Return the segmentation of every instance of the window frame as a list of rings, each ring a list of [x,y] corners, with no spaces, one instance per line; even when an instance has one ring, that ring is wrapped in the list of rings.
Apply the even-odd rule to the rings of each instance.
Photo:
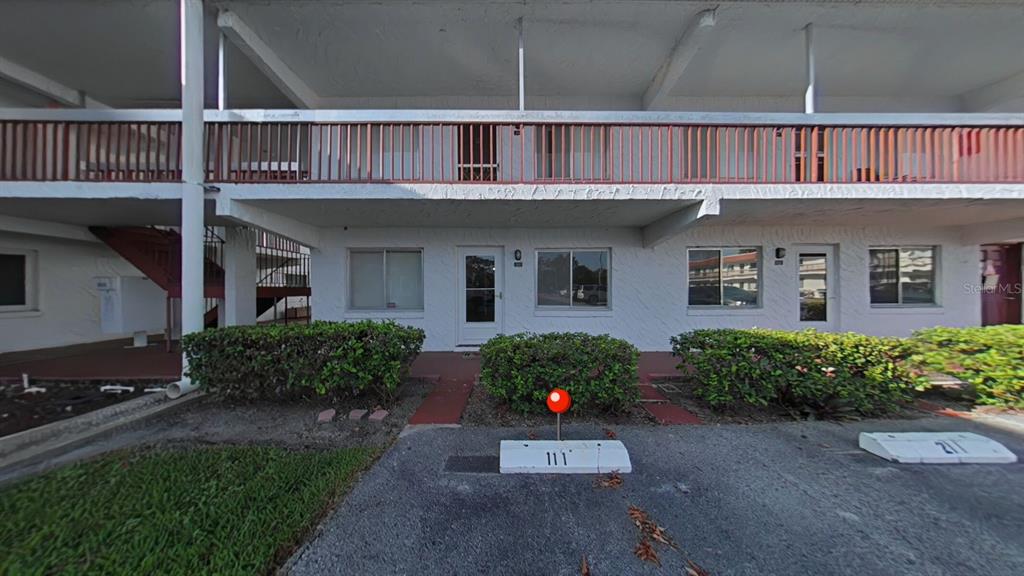
[[[0,305],[0,314],[15,314],[39,311],[38,252],[34,250],[28,249],[0,246],[0,254],[8,255],[25,256],[25,280],[24,284],[25,296],[25,304],[17,305]]]
[[[423,257],[423,248],[403,247],[349,247],[347,253],[347,277],[346,312],[354,314],[377,314],[381,313],[398,315],[407,314],[423,314],[426,305],[425,292],[425,263]],[[387,260],[388,252],[395,252],[418,253],[420,257],[420,268],[421,306],[417,308],[388,308],[387,303],[389,299],[387,277]],[[381,253],[383,257],[382,262],[382,278],[384,286],[384,295],[385,307],[381,308],[359,307],[354,307],[352,303],[353,283],[354,277],[352,273],[352,253]]]
[[[686,304],[688,310],[734,311],[738,313],[762,308],[764,299],[764,284],[763,247],[758,245],[724,245],[722,246],[687,246],[686,251],[686,259],[685,288],[687,297]],[[720,304],[693,304],[690,300],[690,271],[689,264],[691,251],[700,250],[717,250],[719,254],[719,270],[722,271],[722,251],[727,249],[741,250],[750,249],[756,250],[757,260],[757,284],[756,303],[752,305],[736,306],[725,305],[724,293],[725,283],[719,277],[720,299]]]
[[[941,306],[940,299],[941,246],[934,245],[905,244],[907,245],[880,245],[868,247],[868,262],[867,285],[870,308],[885,308],[889,309],[900,308],[936,308]],[[932,250],[932,302],[923,303],[903,303],[903,297],[899,255],[901,250],[916,250],[928,249]],[[877,303],[872,301],[871,266],[871,252],[878,250],[895,250],[897,254],[897,282],[896,286],[897,302],[893,303]]]
[[[533,284],[534,290],[534,308],[536,312],[570,312],[583,314],[607,312],[612,309],[612,252],[611,247],[577,247],[573,248],[535,248],[534,253],[534,280]],[[568,252],[570,265],[569,276],[569,285],[571,291],[573,286],[574,272],[571,264],[573,260],[575,252],[604,252],[607,256],[608,279],[606,293],[606,304],[602,306],[573,306],[573,299],[570,294],[569,305],[540,305],[539,300],[539,255],[543,252]]]

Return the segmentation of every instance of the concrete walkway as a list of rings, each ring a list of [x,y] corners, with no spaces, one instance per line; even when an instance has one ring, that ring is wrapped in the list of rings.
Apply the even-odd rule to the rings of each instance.
[[[634,467],[619,489],[595,487],[593,476],[504,476],[496,474],[498,441],[523,436],[522,430],[472,428],[424,430],[401,438],[288,563],[291,574],[579,574],[580,557],[587,555],[593,575],[683,574],[686,556],[717,576],[742,574],[963,575],[1007,576],[1024,574],[1024,464],[993,466],[894,465],[856,449],[858,431],[915,431],[968,430],[990,435],[1024,457],[1024,436],[964,421],[938,417],[912,421],[878,421],[841,425],[821,422],[777,425],[618,428],[614,430],[630,450]],[[630,504],[641,507],[680,544],[679,552],[660,546],[661,570],[633,556],[638,532],[626,514]],[[599,427],[571,427],[565,434],[574,439],[603,437]]]

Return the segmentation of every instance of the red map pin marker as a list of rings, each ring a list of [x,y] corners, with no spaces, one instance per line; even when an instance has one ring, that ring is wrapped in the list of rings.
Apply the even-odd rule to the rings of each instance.
[[[547,398],[547,406],[553,413],[560,414],[565,412],[571,407],[571,399],[567,391],[557,387],[550,392]]]

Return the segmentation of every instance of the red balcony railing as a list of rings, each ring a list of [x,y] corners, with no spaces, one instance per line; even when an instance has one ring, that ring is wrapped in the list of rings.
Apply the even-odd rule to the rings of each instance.
[[[929,124],[872,125],[862,119],[854,123],[801,123],[799,115],[775,115],[786,122],[767,123],[536,122],[496,121],[483,114],[480,121],[325,121],[249,120],[244,114],[220,113],[205,124],[207,181],[229,183],[390,183],[513,184],[580,183],[611,184],[730,183],[977,183],[1024,182],[1024,129],[1017,120],[1004,125],[952,122],[967,115]],[[0,120],[0,180],[59,180],[166,182],[181,179],[180,122],[101,122]],[[540,112],[537,117],[560,115]],[[596,113],[613,119],[613,113]]]
[[[59,122],[37,121],[0,121],[0,180],[55,181],[105,181],[172,182],[181,180],[181,122]]]

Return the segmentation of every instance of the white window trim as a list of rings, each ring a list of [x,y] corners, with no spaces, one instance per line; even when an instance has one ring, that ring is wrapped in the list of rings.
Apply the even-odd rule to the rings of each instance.
[[[914,309],[918,310],[925,309],[942,310],[942,305],[940,299],[941,245],[928,245],[908,244],[906,245],[881,245],[868,247],[868,269],[867,280],[869,304],[871,308],[893,311],[901,309]],[[871,287],[870,252],[876,250],[896,250],[899,257],[899,250],[930,249],[933,254],[933,268],[932,272],[933,290],[933,301],[929,303],[903,303],[901,286],[902,282],[899,278],[900,270],[897,269],[898,278],[897,283],[897,303],[879,303],[871,302]],[[899,261],[896,266],[899,267]]]
[[[560,316],[564,315],[581,316],[609,316],[612,309],[612,256],[610,247],[577,247],[569,248],[561,247],[559,248],[538,248],[533,251],[535,256],[533,285],[534,291],[533,301],[536,316]],[[605,306],[573,306],[571,296],[569,306],[557,305],[540,305],[538,285],[539,279],[539,256],[540,252],[569,252],[571,264],[574,252],[603,252],[607,253],[608,271],[608,284],[606,298],[607,302]],[[573,272],[570,266],[569,286],[571,291],[573,284]]]
[[[347,252],[347,268],[346,307],[345,316],[355,318],[370,318],[383,315],[399,318],[415,318],[422,317],[425,307],[425,265],[422,248],[404,247],[350,247]],[[352,261],[351,254],[356,253],[383,253],[383,264],[382,269],[385,291],[384,298],[386,304],[389,300],[387,289],[387,252],[415,252],[420,254],[420,279],[422,294],[421,300],[424,304],[419,308],[356,308],[352,306],[352,284],[353,278],[351,265]]]
[[[686,277],[685,288],[687,296],[687,309],[689,313],[709,313],[694,315],[749,314],[753,311],[762,309],[764,300],[764,266],[763,247],[758,245],[723,245],[721,246],[690,246],[686,248]],[[724,304],[724,292],[719,294],[723,304],[712,305],[691,304],[689,300],[690,279],[689,256],[692,250],[719,250],[719,265],[721,271],[721,251],[726,249],[754,249],[757,253],[757,277],[758,283],[756,304],[745,306],[729,306]],[[724,291],[724,284],[720,281],[720,292]]]
[[[38,258],[38,252],[34,250],[0,246],[0,254],[21,255],[25,257],[25,305],[0,305],[0,315],[7,317],[23,317],[34,316],[40,314],[39,303]]]

